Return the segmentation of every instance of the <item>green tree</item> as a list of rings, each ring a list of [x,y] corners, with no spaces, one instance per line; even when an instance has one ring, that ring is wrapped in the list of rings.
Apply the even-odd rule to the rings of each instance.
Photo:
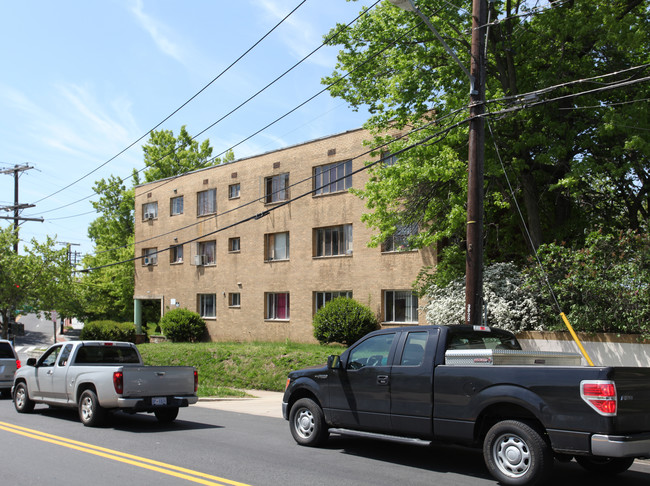
[[[74,315],[77,311],[78,302],[73,275],[73,269],[68,260],[66,248],[55,249],[55,240],[49,236],[43,244],[32,239],[31,246],[25,247],[25,254],[16,254],[12,249],[17,237],[12,228],[0,229],[0,315],[2,319],[1,335],[6,340],[8,330],[7,323],[13,320],[17,312],[27,309],[31,311],[49,313],[56,310],[63,317]]]
[[[91,203],[99,215],[89,226],[88,234],[94,243],[94,253],[85,257],[83,261],[85,267],[93,270],[84,275],[81,285],[85,306],[84,318],[95,320],[109,319],[127,321],[133,318],[134,268],[133,261],[135,208],[136,204],[134,187],[140,184],[139,172],[133,170],[132,187],[127,187],[123,179],[115,176],[97,181],[93,189],[99,198]],[[143,146],[144,160],[147,167],[143,172],[145,182],[150,182],[164,178],[178,176],[190,171],[226,162],[235,159],[231,150],[222,158],[211,158],[212,149],[207,139],[201,143],[191,139],[184,125],[176,139],[171,130],[152,131],[147,144]],[[160,316],[153,316],[154,321]]]
[[[489,2],[491,24],[488,30],[486,96],[488,113],[495,113],[486,132],[485,185],[485,260],[522,262],[528,251],[528,233],[534,247],[560,239],[584,242],[585,228],[605,227],[607,232],[625,228],[648,230],[650,187],[650,145],[648,138],[650,84],[646,80],[650,58],[650,11],[647,0],[577,0],[561,2],[535,10],[531,2],[512,0]],[[351,28],[345,29],[329,43],[340,46],[336,71],[324,80],[333,95],[344,99],[354,108],[366,106],[372,115],[366,126],[376,135],[373,146],[391,140],[390,131],[423,128],[381,150],[394,153],[411,144],[421,142],[417,147],[401,153],[394,165],[376,165],[362,194],[370,211],[363,220],[380,232],[372,242],[377,245],[401,224],[418,223],[421,232],[411,243],[421,246],[444,242],[455,256],[463,249],[465,230],[467,167],[467,122],[451,129],[468,115],[468,78],[417,16],[384,2],[360,18]],[[416,0],[467,68],[470,64],[471,1],[451,2],[440,0]],[[525,232],[504,174],[504,167],[528,228]],[[456,274],[463,273],[464,260],[449,258],[456,266]]]

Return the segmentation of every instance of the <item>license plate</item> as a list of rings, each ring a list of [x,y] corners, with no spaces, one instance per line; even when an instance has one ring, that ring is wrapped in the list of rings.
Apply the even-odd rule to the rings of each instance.
[[[152,400],[152,404],[153,406],[157,406],[166,405],[167,403],[166,397],[153,397]]]

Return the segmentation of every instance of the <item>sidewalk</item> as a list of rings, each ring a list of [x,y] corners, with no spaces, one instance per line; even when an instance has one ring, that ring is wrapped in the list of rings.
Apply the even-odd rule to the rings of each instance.
[[[255,390],[245,390],[247,394],[252,395],[252,398],[220,398],[202,397],[195,406],[219,410],[264,416],[278,418],[282,418],[282,392],[278,392]]]

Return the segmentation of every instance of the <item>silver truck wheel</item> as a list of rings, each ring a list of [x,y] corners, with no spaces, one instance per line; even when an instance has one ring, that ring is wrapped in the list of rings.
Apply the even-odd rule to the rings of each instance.
[[[85,390],[81,395],[78,408],[80,420],[85,426],[96,427],[102,424],[105,418],[105,410],[100,406],[95,392],[91,390]]]
[[[325,441],[329,435],[322,411],[318,405],[312,400],[308,398],[304,398],[297,401],[291,409],[289,420],[291,433],[297,443],[307,446],[315,446],[319,445]]]
[[[27,390],[26,384],[21,382],[16,387],[14,391],[14,405],[17,412],[22,413],[26,413],[30,412],[34,409],[35,403],[29,398]]]
[[[540,433],[532,426],[524,422],[513,420],[507,420],[495,424],[487,433],[483,447],[484,459],[491,474],[503,484],[520,486],[527,485],[533,485],[545,480],[552,470],[553,458],[551,449]]]

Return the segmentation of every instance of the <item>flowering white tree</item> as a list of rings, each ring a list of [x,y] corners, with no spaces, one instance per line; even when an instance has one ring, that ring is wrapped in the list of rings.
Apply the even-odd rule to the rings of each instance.
[[[513,263],[496,263],[485,268],[483,279],[484,302],[487,303],[487,325],[512,331],[541,330],[542,324],[540,314],[532,294],[528,291],[523,289],[524,277]],[[426,292],[428,303],[424,308],[428,324],[449,325],[464,324],[465,286],[465,279],[461,278],[453,281],[443,288],[432,285]]]

